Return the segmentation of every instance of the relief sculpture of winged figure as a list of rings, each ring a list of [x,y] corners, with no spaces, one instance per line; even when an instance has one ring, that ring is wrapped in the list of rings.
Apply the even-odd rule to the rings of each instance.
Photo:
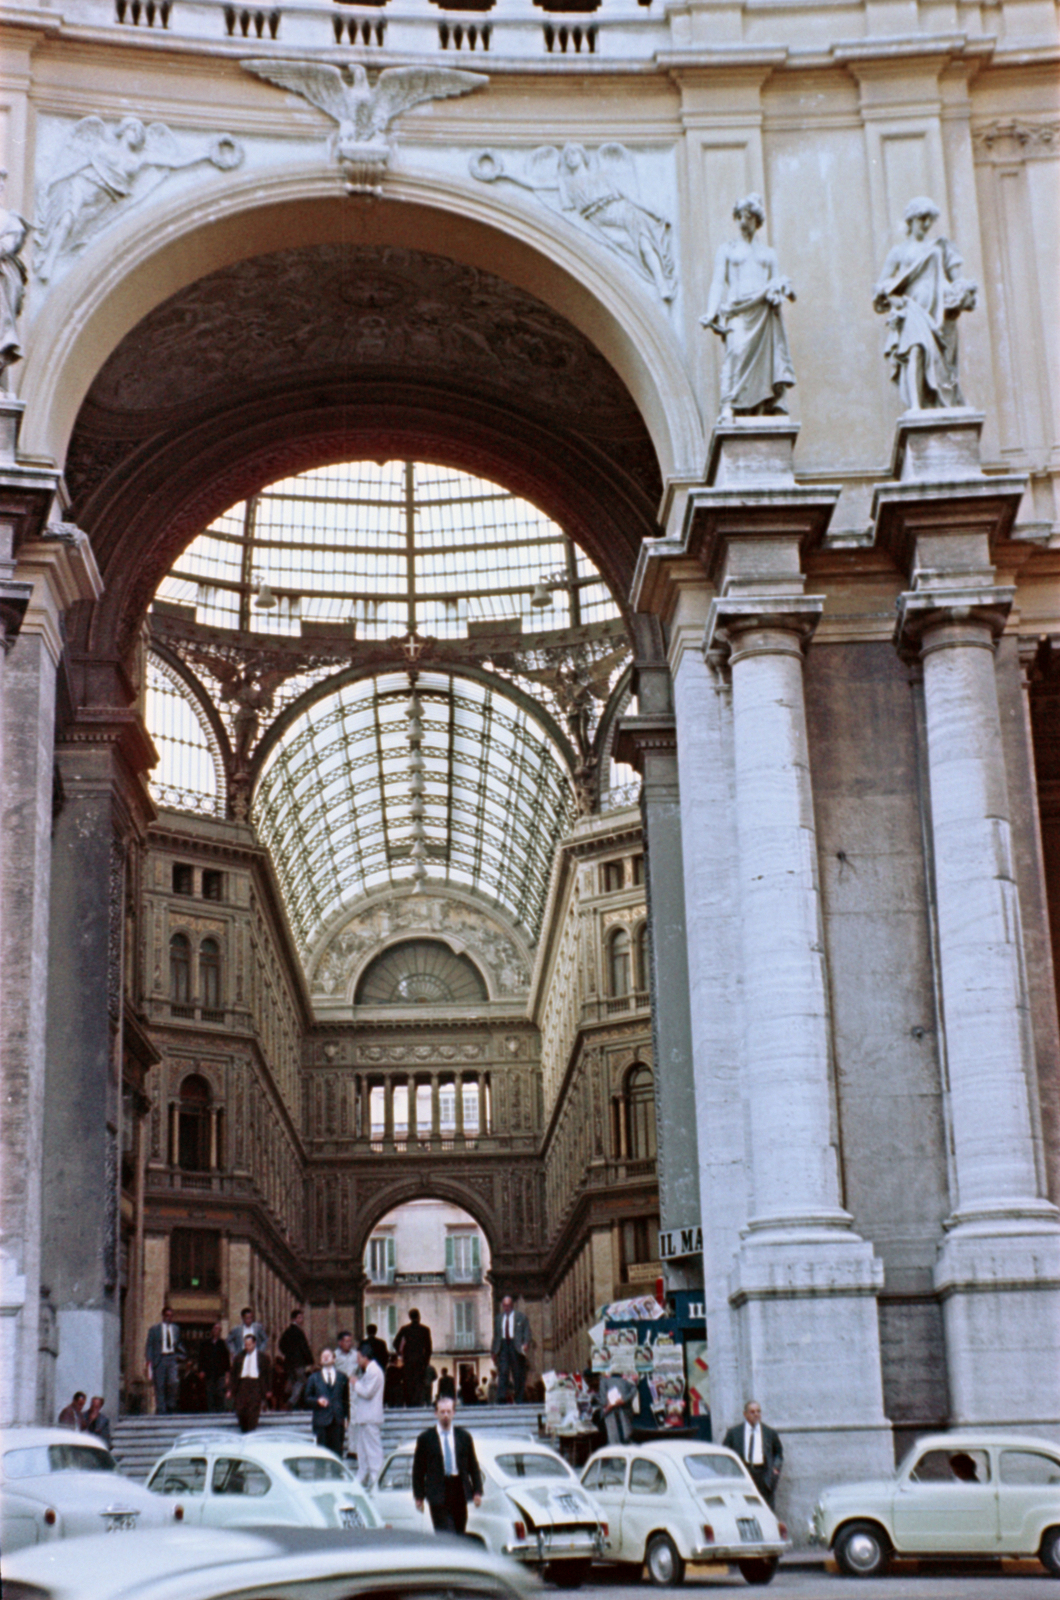
[[[420,102],[463,95],[488,84],[487,75],[451,69],[407,67],[383,69],[372,86],[365,68],[357,62],[345,68],[313,60],[282,60],[256,59],[241,62],[246,71],[302,97],[339,124],[328,145],[344,171],[350,192],[377,192],[391,152],[387,131],[395,118]]]

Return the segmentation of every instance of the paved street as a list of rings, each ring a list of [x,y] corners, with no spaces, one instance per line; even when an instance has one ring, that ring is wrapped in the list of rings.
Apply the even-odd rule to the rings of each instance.
[[[820,1568],[781,1568],[770,1587],[756,1590],[747,1585],[738,1573],[711,1572],[704,1569],[687,1576],[683,1588],[695,1593],[738,1594],[759,1594],[781,1597],[790,1595],[798,1600],[1047,1600],[1060,1600],[1060,1584],[1041,1570],[1034,1572],[1028,1569],[1020,1571],[982,1569],[978,1572],[952,1573],[938,1567],[930,1572],[898,1571],[878,1579],[849,1579]],[[600,1596],[605,1600],[645,1600],[657,1592],[647,1583],[632,1584],[601,1569],[580,1592],[583,1597]]]

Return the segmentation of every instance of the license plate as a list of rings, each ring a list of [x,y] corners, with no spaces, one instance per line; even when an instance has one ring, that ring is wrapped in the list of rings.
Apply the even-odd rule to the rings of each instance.
[[[345,1528],[365,1528],[367,1525],[360,1511],[355,1507],[340,1507],[341,1524]]]
[[[137,1512],[127,1513],[106,1513],[106,1532],[135,1530],[137,1521]]]
[[[742,1542],[761,1542],[763,1538],[761,1527],[757,1518],[742,1518],[736,1520]]]

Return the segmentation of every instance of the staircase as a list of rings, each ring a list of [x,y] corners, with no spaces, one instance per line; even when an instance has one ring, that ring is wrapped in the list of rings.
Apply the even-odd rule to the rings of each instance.
[[[113,1451],[121,1472],[138,1481],[144,1481],[159,1458],[168,1451],[179,1434],[195,1431],[224,1431],[239,1437],[235,1414],[229,1413],[186,1413],[173,1415],[122,1417],[112,1427]],[[457,1423],[470,1429],[475,1436],[497,1436],[538,1437],[539,1405],[458,1406]],[[385,1456],[435,1422],[433,1410],[427,1408],[387,1409],[383,1427],[383,1445]],[[258,1433],[267,1437],[271,1431],[295,1432],[311,1444],[313,1437],[308,1411],[262,1413]]]

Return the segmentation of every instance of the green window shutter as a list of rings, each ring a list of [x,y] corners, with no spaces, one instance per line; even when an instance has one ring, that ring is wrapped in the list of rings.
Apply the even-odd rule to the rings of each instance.
[[[393,1273],[396,1265],[396,1257],[395,1240],[392,1236],[388,1236],[386,1240],[386,1253],[387,1269],[388,1273]]]
[[[478,1235],[473,1235],[471,1244],[472,1266],[475,1271],[479,1270],[481,1265],[480,1256],[480,1240]]]
[[[454,1240],[452,1236],[447,1236],[445,1241],[446,1245],[446,1268],[447,1272],[451,1272],[454,1268]]]

